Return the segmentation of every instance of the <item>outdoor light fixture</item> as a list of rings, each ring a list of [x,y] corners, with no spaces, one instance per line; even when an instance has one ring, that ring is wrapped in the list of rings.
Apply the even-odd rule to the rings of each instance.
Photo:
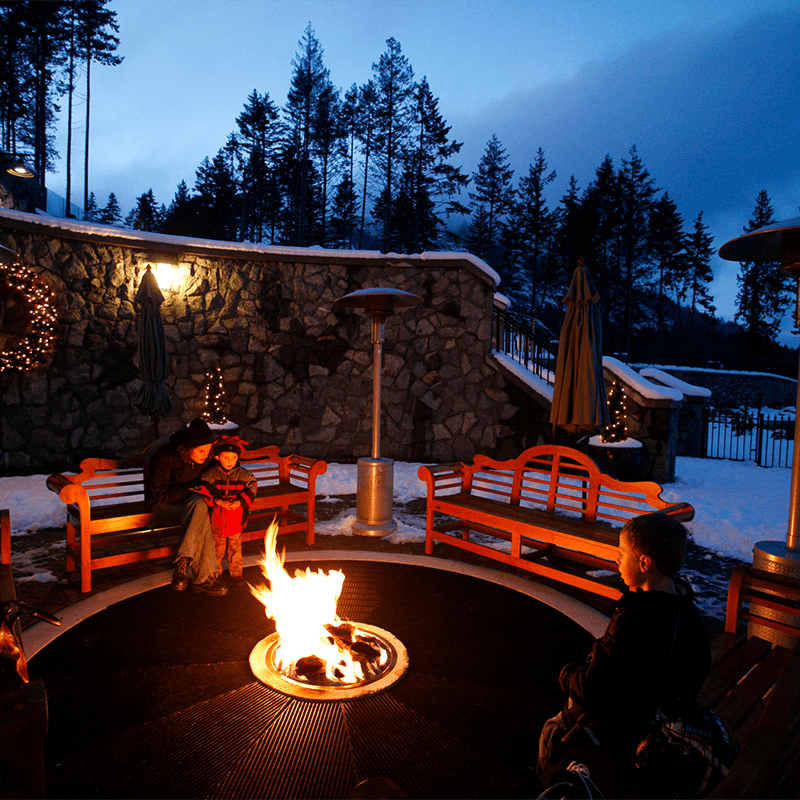
[[[162,292],[179,290],[183,281],[183,272],[179,265],[180,259],[179,255],[175,253],[159,252],[152,252],[145,255],[144,262],[148,265],[150,265],[155,275],[159,288]]]
[[[800,326],[800,217],[770,224],[725,243],[719,250],[720,257],[726,260],[746,262],[769,261],[781,262],[781,271],[797,279],[796,324]],[[800,579],[800,369],[799,368],[797,392],[792,474],[790,494],[789,519],[786,541],[760,541],[753,546],[753,566],[764,571]],[[750,623],[749,631],[769,641],[789,647],[793,646],[795,640],[793,636],[781,633],[771,628]],[[784,622],[782,613],[760,606],[757,613],[768,619]],[[751,603],[751,609],[757,604]]]
[[[397,526],[392,515],[393,481],[393,460],[380,457],[380,429],[382,350],[385,320],[397,309],[417,305],[423,301],[421,297],[401,290],[382,288],[375,288],[356,291],[335,300],[336,305],[359,309],[372,316],[373,370],[372,457],[359,459],[357,467],[357,519],[353,526],[353,533],[366,536],[383,536],[394,532]]]
[[[25,178],[32,178],[35,174],[27,165],[22,158],[13,155],[5,164],[7,173],[16,177]]]

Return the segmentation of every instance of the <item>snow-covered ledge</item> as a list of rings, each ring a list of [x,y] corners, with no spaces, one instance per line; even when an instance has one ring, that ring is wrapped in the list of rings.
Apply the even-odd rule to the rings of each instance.
[[[662,484],[675,481],[675,460],[677,455],[679,436],[679,414],[684,401],[684,394],[679,388],[662,385],[650,380],[616,358],[605,356],[603,360],[604,371],[607,384],[616,379],[623,384],[628,400],[627,430],[629,438],[642,442],[642,462],[641,467],[642,479],[654,480]]]

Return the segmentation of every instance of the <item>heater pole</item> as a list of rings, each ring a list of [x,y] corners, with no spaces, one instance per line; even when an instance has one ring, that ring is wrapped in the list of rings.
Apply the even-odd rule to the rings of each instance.
[[[372,425],[372,458],[377,460],[380,456],[380,429],[381,407],[382,363],[382,348],[385,333],[383,319],[380,315],[376,314],[372,319],[372,331],[374,371],[373,376],[373,402]]]

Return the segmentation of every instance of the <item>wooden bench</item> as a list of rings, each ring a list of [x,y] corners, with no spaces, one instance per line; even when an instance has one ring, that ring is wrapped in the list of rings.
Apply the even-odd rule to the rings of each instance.
[[[91,592],[92,571],[113,566],[173,556],[177,553],[180,528],[173,519],[160,516],[146,508],[143,493],[144,468],[165,439],[153,443],[141,454],[122,460],[91,458],[81,461],[78,475],[53,474],[45,483],[67,506],[66,535],[66,571],[69,575],[79,566],[82,592]],[[280,456],[277,445],[242,452],[240,463],[254,474],[258,483],[257,495],[250,512],[242,540],[249,541],[262,538],[273,517],[277,517],[280,535],[304,530],[308,546],[314,543],[315,525],[316,478],[327,471],[326,462],[297,455]],[[95,551],[118,548],[113,552],[95,556]],[[171,542],[163,542],[164,537],[173,538]],[[149,547],[141,547],[141,543],[151,543]]]
[[[753,569],[748,563],[735,568],[729,587],[725,632],[712,641],[712,667],[697,700],[715,712],[733,730],[741,749],[728,774],[710,794],[710,798],[800,798],[800,645],[790,648],[773,644],[757,636],[748,636],[743,620],[757,623],[800,639],[800,581]],[[624,798],[662,797],[633,767],[631,754],[599,760],[596,748],[580,747],[543,777],[544,786],[548,785],[557,771],[573,760],[589,765],[592,777],[605,796]],[[791,619],[777,623],[757,614],[747,606],[755,600],[758,606],[763,605]]]
[[[729,587],[725,631],[714,643],[714,659],[711,672],[698,699],[713,709],[734,731],[740,744],[740,752],[730,772],[710,796],[716,798],[777,798],[800,797],[800,644],[800,580],[756,569],[749,564],[740,564],[734,570]],[[744,622],[780,632],[783,638],[794,643],[791,648],[769,642],[744,630]],[[777,620],[763,615],[763,608],[776,613]]]
[[[426,554],[432,555],[435,541],[441,542],[616,600],[622,592],[597,577],[587,574],[587,570],[617,571],[619,529],[629,518],[658,510],[686,522],[694,517],[694,509],[687,503],[670,504],[660,498],[662,487],[654,482],[622,482],[600,472],[596,464],[582,452],[555,444],[530,447],[514,460],[499,461],[477,454],[472,464],[456,463],[419,467],[418,474],[427,486]],[[510,553],[492,546],[486,536],[511,542]],[[472,534],[484,534],[482,542]],[[523,547],[533,550],[523,555]]]

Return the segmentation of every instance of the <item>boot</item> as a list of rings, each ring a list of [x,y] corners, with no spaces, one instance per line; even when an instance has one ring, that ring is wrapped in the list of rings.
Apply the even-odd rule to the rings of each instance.
[[[189,566],[192,559],[188,557],[181,557],[177,560],[171,583],[172,588],[176,591],[186,591],[189,583]]]
[[[217,576],[213,576],[201,583],[192,583],[191,587],[193,591],[214,596],[222,596],[228,594],[229,590],[227,585],[221,577]]]

